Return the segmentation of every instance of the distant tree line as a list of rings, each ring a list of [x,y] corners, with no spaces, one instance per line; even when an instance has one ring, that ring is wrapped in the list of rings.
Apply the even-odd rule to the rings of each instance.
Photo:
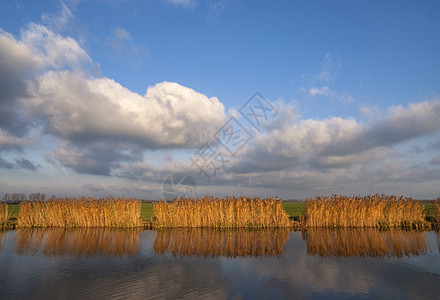
[[[2,199],[2,202],[13,203],[19,203],[25,201],[45,201],[47,196],[43,193],[30,193],[27,198],[25,193],[16,193],[8,194],[10,193],[5,193]]]

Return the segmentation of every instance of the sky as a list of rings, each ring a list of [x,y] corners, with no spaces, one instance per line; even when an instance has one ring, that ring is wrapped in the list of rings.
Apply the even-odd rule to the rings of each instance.
[[[64,197],[90,196],[94,197],[119,196],[153,199],[166,198],[170,195],[275,197],[297,199],[336,194],[349,195],[388,194],[424,199],[440,198],[440,3],[436,1],[283,1],[197,0],[102,0],[28,1],[0,1],[0,193],[42,193]]]

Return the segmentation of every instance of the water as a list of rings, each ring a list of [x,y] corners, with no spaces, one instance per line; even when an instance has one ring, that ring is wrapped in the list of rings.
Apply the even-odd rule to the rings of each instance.
[[[69,230],[52,229],[48,230],[20,230],[0,232],[0,299],[165,299],[258,299],[327,298],[440,299],[440,273],[439,236],[437,232],[356,230],[313,230],[306,232],[290,232],[285,230],[267,231],[245,231],[186,230],[142,231],[138,230],[120,231],[96,229]]]

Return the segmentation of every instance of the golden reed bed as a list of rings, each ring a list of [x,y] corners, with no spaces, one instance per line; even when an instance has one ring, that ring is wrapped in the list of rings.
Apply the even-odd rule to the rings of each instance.
[[[61,199],[53,199],[46,201],[30,201],[21,203],[17,223],[17,227],[61,227],[65,228],[82,227],[102,227],[125,228],[138,227],[142,225],[141,218],[141,202],[133,199],[117,198],[94,199],[90,198],[86,199],[84,197],[80,199],[65,198]]]
[[[314,199],[308,199],[305,204],[306,210],[298,221],[291,221],[282,206],[281,200],[239,197],[241,198],[230,197],[224,198],[206,197],[202,199],[182,199],[171,202],[158,202],[153,205],[155,215],[148,224],[143,224],[141,218],[141,203],[138,199],[112,198],[100,199],[84,198],[76,199],[62,198],[53,198],[47,201],[29,201],[21,203],[16,223],[11,221],[7,204],[0,204],[0,223],[1,229],[16,227],[110,227],[119,228],[148,226],[150,228],[178,227],[241,228],[273,228],[277,227],[314,228],[318,227],[329,228],[365,228],[374,227],[378,228],[389,227],[420,228],[429,228],[431,224],[425,221],[425,216],[422,204],[409,198],[390,196],[384,196],[348,197],[335,195],[331,197],[318,197]],[[436,227],[440,222],[440,199],[432,204],[433,213],[429,219]]]
[[[167,229],[158,231],[154,243],[153,248],[156,253],[170,253],[181,256],[193,256],[216,257],[222,256],[231,257],[264,256],[280,256],[288,239],[289,229],[283,228],[266,230],[248,230],[244,229],[236,230],[221,230],[206,228],[179,228],[177,229]]]
[[[345,228],[356,227],[360,228],[373,227],[393,227],[420,228],[426,225],[423,207],[420,203],[409,198],[400,197],[399,199],[395,196],[381,196],[377,195],[362,197],[348,197],[335,195],[331,197],[321,197],[306,200],[306,205],[305,225],[309,228],[319,227],[332,228]]]
[[[67,230],[60,228],[50,228],[48,229],[18,229],[16,239],[16,252],[21,255],[35,254],[39,253],[50,256],[57,256],[61,255],[74,256],[85,256],[96,255],[115,256],[134,255],[139,252],[140,229],[116,230],[105,228],[81,228],[73,230]]]
[[[198,227],[221,228],[243,228],[247,227],[262,228],[289,227],[291,224],[288,216],[282,206],[281,201],[273,199],[261,199],[257,198],[249,199],[245,197],[237,198],[233,197],[229,198],[206,197],[202,199],[184,199],[176,200],[170,203],[164,202],[158,202],[153,205],[156,219],[155,227]]]
[[[307,242],[307,253],[312,255],[346,257],[391,257],[416,256],[426,254],[429,249],[425,237],[425,232],[417,231],[404,231],[400,230],[382,231],[373,228],[367,229],[340,229],[332,230],[319,228],[321,229],[309,229],[303,233],[303,237]]]

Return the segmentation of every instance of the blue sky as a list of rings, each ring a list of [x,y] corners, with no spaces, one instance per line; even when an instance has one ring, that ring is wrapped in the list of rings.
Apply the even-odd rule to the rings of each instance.
[[[301,198],[335,193],[344,194],[380,193],[406,195],[418,198],[435,198],[440,196],[440,107],[439,101],[440,73],[440,4],[436,1],[279,1],[193,1],[189,0],[103,1],[1,1],[0,6],[0,67],[3,74],[0,78],[0,192],[39,192],[67,196],[90,195],[94,196],[121,195],[155,199],[161,197],[162,184],[168,175],[178,172],[192,174],[201,194],[267,196],[279,195],[284,198]],[[206,143],[224,152],[215,137],[230,116],[234,116],[252,135],[251,140],[208,180],[189,160]],[[257,130],[240,115],[239,109],[257,90],[267,99],[277,113]]]

